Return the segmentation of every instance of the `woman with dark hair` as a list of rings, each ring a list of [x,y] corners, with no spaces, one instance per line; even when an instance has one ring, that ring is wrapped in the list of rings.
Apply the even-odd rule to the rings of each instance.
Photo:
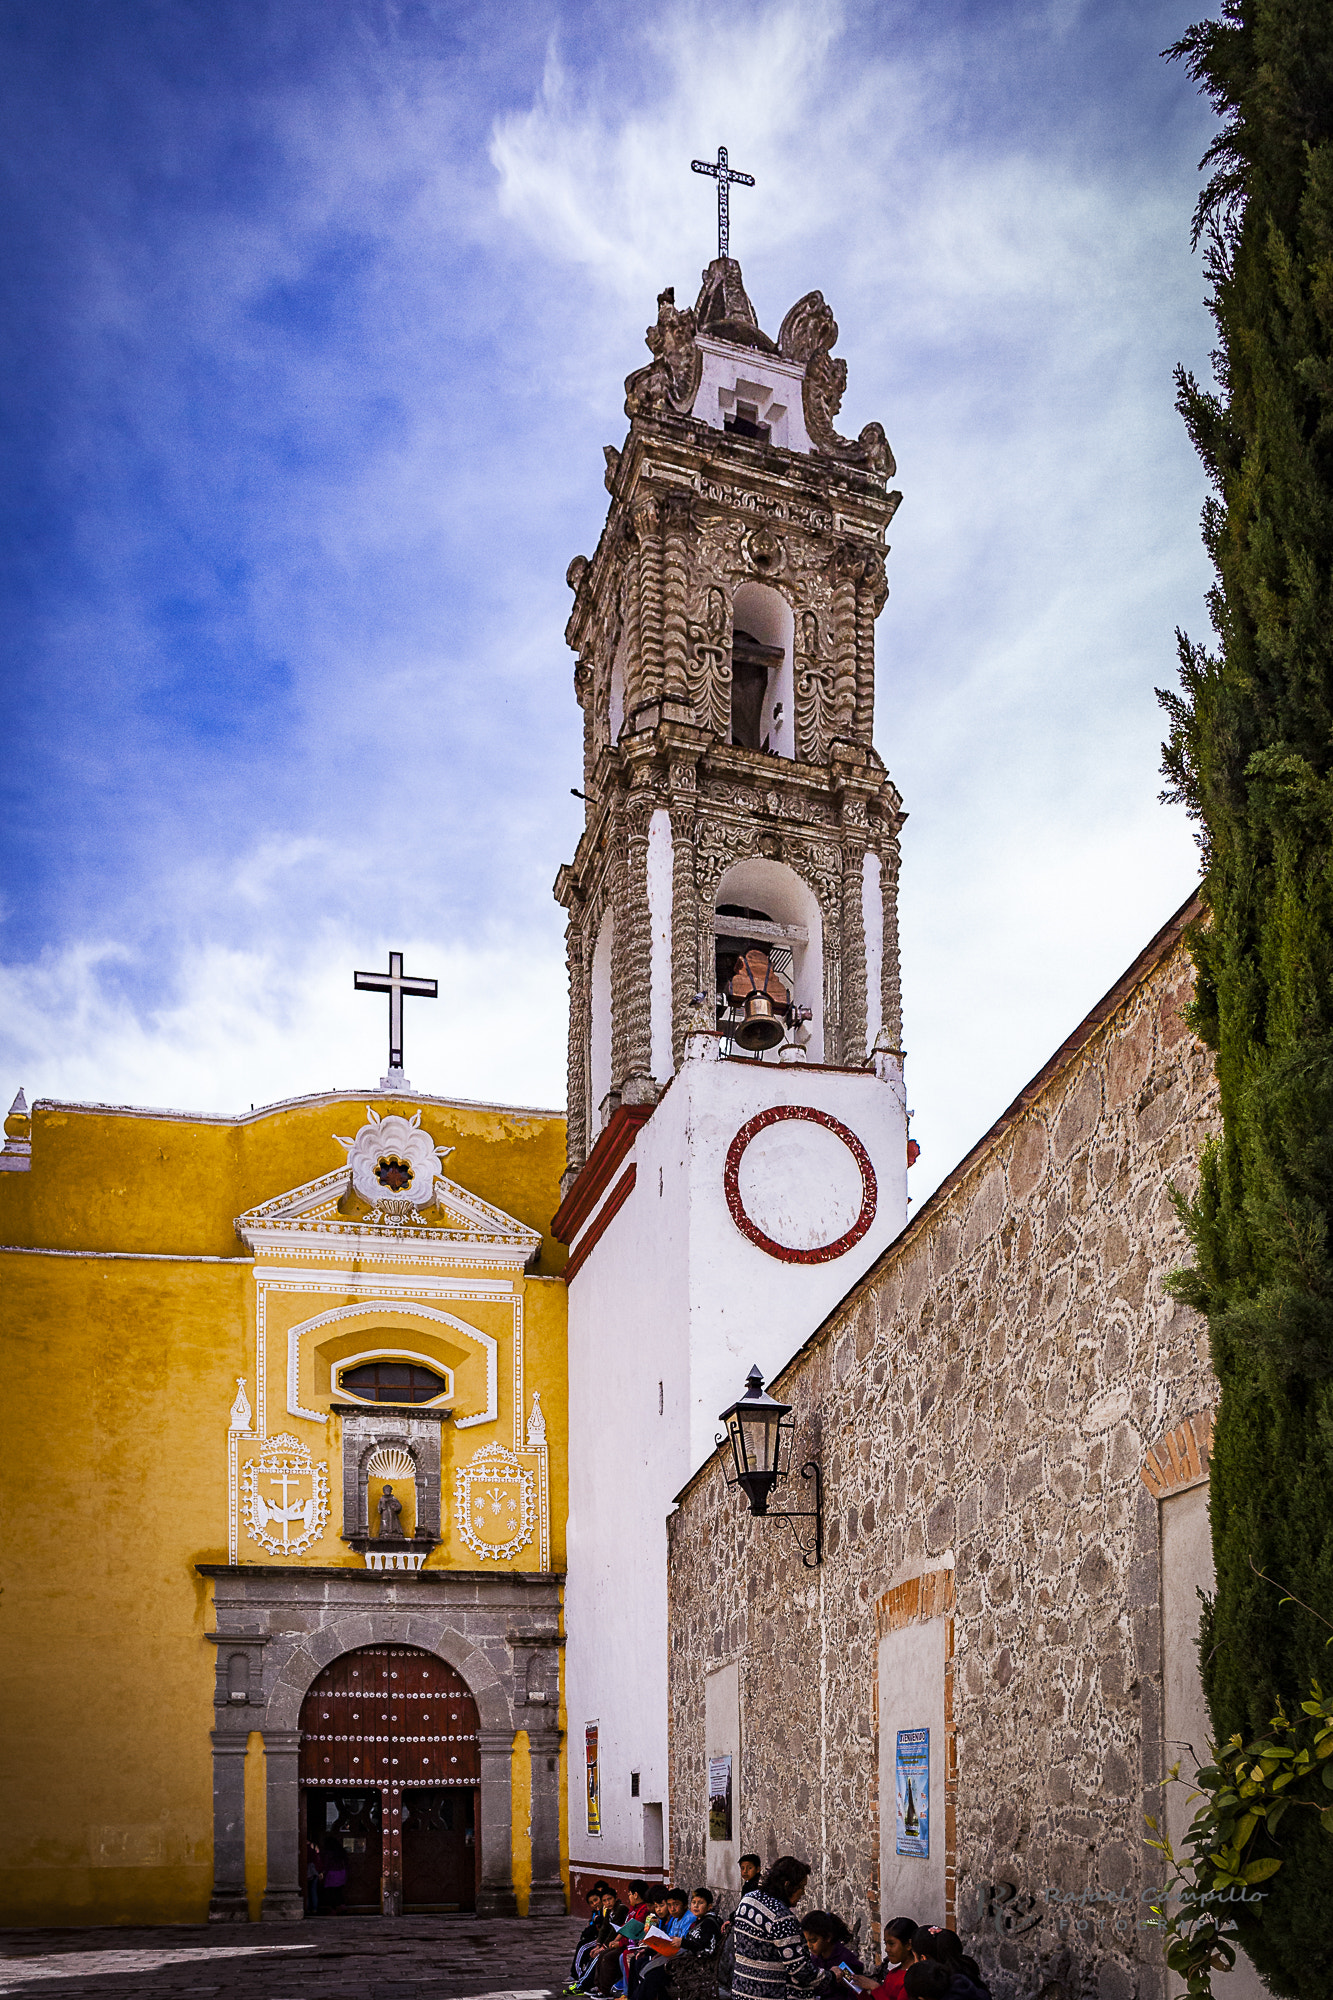
[[[819,1979],[793,1908],[803,1895],[810,1871],[809,1864],[791,1856],[781,1856],[771,1865],[760,1886],[743,1896],[733,1917],[734,1959],[732,1990],[736,2000],[788,2000],[789,1994],[811,1995]]]
[[[803,1934],[813,1962],[820,1976],[814,1992],[820,1996],[830,1996],[839,1989],[835,1974],[840,1967],[858,1973],[862,1971],[862,1964],[852,1946],[852,1934],[845,1922],[834,1913],[823,1911],[810,1911],[801,1918]]]
[[[873,2000],[903,2000],[905,1976],[909,1966],[916,1961],[916,1940],[921,1934],[913,1920],[901,1917],[893,1919],[883,1927],[884,1959],[876,1977],[868,1977],[858,1973],[840,1973],[846,1984],[855,1990],[873,1996]]]
[[[955,1978],[968,1982],[967,1986],[950,1985],[951,2000],[972,2000],[973,1993],[979,1994],[982,2000],[990,2000],[990,1991],[975,1960],[963,1952],[961,1941],[955,1932],[945,1928],[930,1927],[917,1933],[915,1948],[919,1961],[941,1964]]]

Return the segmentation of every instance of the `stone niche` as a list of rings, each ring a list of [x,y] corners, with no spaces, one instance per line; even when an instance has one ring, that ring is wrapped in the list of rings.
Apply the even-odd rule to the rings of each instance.
[[[359,1405],[333,1404],[342,1425],[343,1539],[363,1555],[368,1570],[420,1570],[440,1539],[441,1507],[441,1426],[453,1414],[447,1410],[369,1409]],[[402,1533],[388,1536],[381,1529],[379,1497],[387,1485],[401,1504]]]

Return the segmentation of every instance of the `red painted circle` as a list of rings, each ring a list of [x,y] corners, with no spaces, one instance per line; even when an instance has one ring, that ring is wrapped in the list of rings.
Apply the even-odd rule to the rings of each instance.
[[[847,1126],[830,1114],[806,1106],[777,1105],[755,1116],[740,1128],[729,1146],[724,1169],[724,1186],[730,1214],[739,1230],[766,1253],[784,1262],[811,1264],[835,1260],[856,1245],[870,1228],[877,1210],[877,1186],[872,1164],[861,1142]],[[841,1236],[826,1245],[805,1249],[783,1245],[765,1233],[746,1212],[739,1189],[739,1174],[742,1158],[751,1141],[763,1130],[785,1120],[802,1120],[818,1124],[833,1132],[852,1153],[862,1176],[863,1196],[860,1212],[852,1226]]]

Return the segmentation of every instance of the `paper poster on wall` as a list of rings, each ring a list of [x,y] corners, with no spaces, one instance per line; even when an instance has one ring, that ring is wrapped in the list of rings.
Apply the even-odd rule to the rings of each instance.
[[[929,1858],[929,1728],[898,1730],[896,1760],[896,1852],[898,1856]]]
[[[598,1746],[598,1723],[588,1723],[585,1728],[585,1748],[587,1803],[587,1831],[590,1836],[601,1836]]]
[[[709,1783],[709,1839],[716,1841],[729,1841],[733,1838],[732,1823],[732,1755],[728,1753],[709,1759],[708,1769]]]

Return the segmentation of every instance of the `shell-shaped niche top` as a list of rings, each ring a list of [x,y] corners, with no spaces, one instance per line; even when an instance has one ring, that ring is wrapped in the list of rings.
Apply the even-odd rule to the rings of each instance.
[[[381,1116],[367,1105],[368,1122],[351,1138],[334,1135],[347,1151],[354,1189],[367,1203],[406,1202],[420,1209],[429,1206],[435,1198],[435,1181],[451,1148],[440,1148],[421,1127],[419,1111],[410,1118],[397,1114]]]

